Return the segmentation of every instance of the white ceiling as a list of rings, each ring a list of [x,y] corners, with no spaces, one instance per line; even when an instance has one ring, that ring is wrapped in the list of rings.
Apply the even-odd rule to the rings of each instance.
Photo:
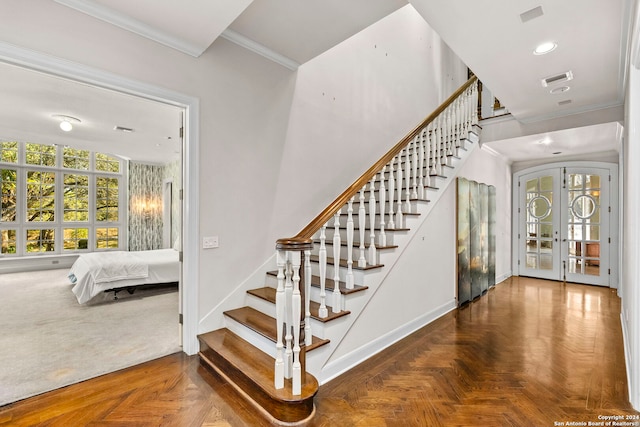
[[[411,0],[412,4],[519,122],[526,124],[621,105],[624,97],[624,81],[630,0],[474,0]],[[588,127],[560,132],[489,142],[488,146],[514,161],[530,160],[536,156],[546,159],[547,151],[565,153],[572,149],[587,152],[618,150],[618,136],[615,125],[596,127]],[[573,72],[573,80],[542,87],[541,80],[568,71]],[[559,46],[547,55],[532,55],[537,44],[553,40]],[[543,15],[524,22],[520,15],[537,7],[541,7]],[[551,95],[550,90],[565,85],[571,87],[568,91]],[[553,141],[543,149],[536,143],[546,137]],[[572,101],[564,106],[557,103],[568,100]]]
[[[622,104],[626,48],[626,20],[631,0],[474,0],[410,0],[414,6],[447,43],[504,104],[518,121],[528,123]],[[306,2],[298,0],[137,0],[54,0],[59,3],[196,57],[221,35],[294,69],[409,2],[405,0],[326,0],[320,2]],[[59,141],[59,132],[52,128],[51,114],[67,114],[84,120],[77,133],[65,135],[66,140],[80,145],[93,140],[111,148],[113,153],[139,160],[142,153],[157,153],[156,159],[145,160],[158,163],[163,156],[175,156],[180,111],[176,108],[70,82],[0,64],[0,91],[9,102],[0,103],[0,116],[4,124],[0,136],[43,141]],[[615,145],[616,126],[604,126],[490,142],[488,146],[514,161],[546,155],[547,151],[575,150],[606,151]],[[539,83],[542,78],[571,70],[575,78],[566,84],[572,89],[554,96]],[[559,48],[543,57],[531,54],[537,44],[549,40],[557,41]],[[538,6],[545,12],[542,16],[523,23],[520,14]],[[135,128],[135,133],[116,135],[112,129],[115,125]],[[536,142],[547,136],[554,142],[543,150]],[[559,106],[558,101],[569,99],[571,104]],[[577,137],[581,142],[577,147],[573,141]]]

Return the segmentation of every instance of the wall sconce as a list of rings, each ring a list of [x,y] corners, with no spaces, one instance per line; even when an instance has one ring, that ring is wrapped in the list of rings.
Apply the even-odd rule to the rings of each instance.
[[[137,204],[137,210],[139,215],[146,221],[150,220],[157,215],[158,207],[158,203],[152,198],[140,198]]]

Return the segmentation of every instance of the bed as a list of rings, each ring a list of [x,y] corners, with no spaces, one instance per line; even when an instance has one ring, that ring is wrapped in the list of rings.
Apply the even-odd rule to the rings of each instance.
[[[119,290],[126,289],[131,292],[135,287],[143,285],[160,285],[179,282],[179,252],[173,249],[162,249],[146,251],[131,251],[95,252],[80,255],[71,268],[68,275],[69,279],[73,285],[72,291],[80,304],[84,304],[99,294],[106,291],[114,291],[114,297]]]

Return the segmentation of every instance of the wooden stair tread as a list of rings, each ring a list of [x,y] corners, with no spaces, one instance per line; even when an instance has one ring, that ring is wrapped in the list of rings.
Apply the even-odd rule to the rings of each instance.
[[[385,246],[376,246],[376,249],[379,250],[393,249],[398,248],[398,245],[387,245]],[[354,240],[353,244],[353,248],[358,249],[360,246],[360,242],[355,242]],[[329,246],[329,245],[333,246],[333,241],[328,239],[325,241],[325,245]],[[348,243],[344,241],[344,239],[341,239],[341,246],[346,247]],[[315,241],[314,239],[314,244],[320,244],[320,240],[316,239]],[[365,247],[368,248],[370,245],[370,243],[365,243]]]
[[[276,419],[285,422],[298,422],[306,419],[312,415],[314,410],[313,399],[318,390],[318,382],[311,374],[303,372],[302,390],[300,395],[292,395],[291,390],[291,380],[285,380],[285,387],[281,389],[274,389],[274,359],[224,327],[198,336],[201,349],[199,353],[201,363],[207,368],[216,372],[224,378],[253,404]]]
[[[345,282],[341,281],[339,283],[339,287],[341,294],[346,295],[366,290],[368,288],[367,286],[355,285],[353,289],[347,289]],[[326,291],[333,291],[334,287],[334,280],[327,277],[325,287]],[[320,277],[313,275],[311,281],[311,286],[318,288],[320,288]],[[277,278],[277,271],[270,271],[266,274]]]
[[[243,307],[223,312],[225,315],[244,325],[259,334],[275,343],[277,338],[276,327],[276,319],[250,307]],[[312,337],[312,344],[306,347],[306,351],[311,351],[321,346],[329,343],[329,340],[323,339],[313,336]]]
[[[354,260],[352,267],[355,270],[361,270],[365,271],[367,270],[376,269],[384,267],[384,264],[368,265],[365,267],[359,267],[357,264],[357,260]],[[347,260],[341,259],[340,258],[339,263],[340,267],[348,268]],[[319,257],[316,255],[311,255],[310,259],[312,263],[313,262],[319,262]],[[327,265],[335,265],[334,258],[327,257]]]
[[[310,309],[311,317],[319,321],[323,322],[327,322],[346,315],[350,314],[350,311],[341,311],[337,313],[332,313],[332,306],[327,306],[328,312],[328,317],[324,318],[319,317],[318,313],[319,313],[320,304],[314,301],[310,301]],[[253,289],[246,292],[271,303],[275,304],[276,298],[276,289],[271,287],[262,287],[264,288]]]

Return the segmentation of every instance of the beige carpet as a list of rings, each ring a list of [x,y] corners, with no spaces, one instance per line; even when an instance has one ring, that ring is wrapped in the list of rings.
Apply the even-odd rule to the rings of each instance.
[[[176,288],[165,288],[153,290],[139,290],[130,296],[126,291],[118,293],[119,301],[113,301],[113,294],[99,296],[88,305],[79,305],[71,290],[72,286],[66,277],[68,269],[0,275],[0,323],[2,330],[0,337],[0,406],[47,391],[180,351],[178,317],[178,293]]]

